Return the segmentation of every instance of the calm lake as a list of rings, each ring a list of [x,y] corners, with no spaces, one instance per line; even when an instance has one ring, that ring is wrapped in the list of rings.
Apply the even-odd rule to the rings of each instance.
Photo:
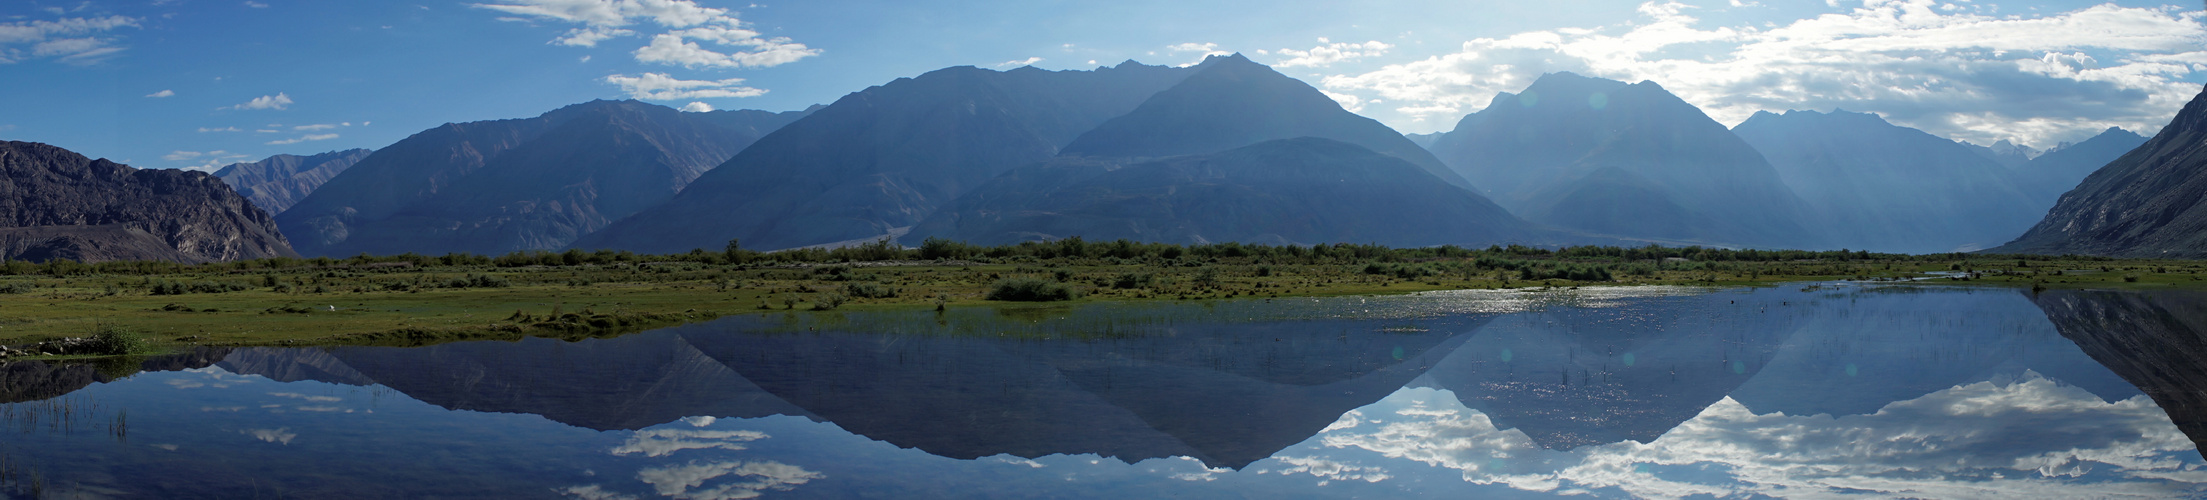
[[[2207,468],[2193,441],[2207,429],[2207,293],[2058,291],[1824,284],[1755,289],[1628,288],[1540,291],[1466,291],[1383,297],[956,309],[946,312],[753,314],[609,339],[458,343],[416,348],[368,347],[207,349],[119,366],[0,365],[0,498],[128,498],[965,498],[1656,497],[2198,498],[2207,495]]]

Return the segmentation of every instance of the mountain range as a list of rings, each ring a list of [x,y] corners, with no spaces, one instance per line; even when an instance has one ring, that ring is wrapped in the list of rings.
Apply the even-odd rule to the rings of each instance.
[[[694,114],[636,101],[597,101],[560,108],[534,118],[448,124],[416,134],[367,156],[276,217],[278,223],[304,255],[329,255],[469,252],[493,255],[518,250],[558,249],[618,219],[666,201],[699,176],[777,128],[805,116],[807,112],[714,111]]]
[[[1807,202],[1809,226],[1829,241],[1849,249],[1909,253],[1933,253],[1975,250],[1999,245],[2031,225],[2041,208],[2034,207],[2018,176],[1999,163],[1979,155],[1960,144],[1918,130],[1893,125],[1870,113],[1792,111],[1782,114],[1759,112],[1732,130],[1766,156],[1788,188]]]
[[[281,213],[334,177],[373,152],[367,149],[353,149],[306,156],[282,154],[272,156],[261,161],[228,165],[216,171],[214,175],[233,187],[236,191],[270,214]]]
[[[1501,93],[1484,110],[1464,117],[1453,130],[1433,140],[1435,154],[1499,204],[1529,221],[1592,234],[1655,242],[1741,246],[1815,248],[1825,246],[1819,234],[1808,229],[1808,206],[1784,185],[1776,169],[1750,145],[1699,110],[1653,82],[1627,83],[1566,73],[1545,74],[1519,94]]]
[[[288,255],[500,253],[571,248],[667,253],[739,243],[758,250],[855,244],[889,238],[909,245],[930,237],[995,244],[1074,237],[1188,243],[1232,241],[1277,244],[1369,242],[1396,246],[1522,244],[1694,244],[1733,247],[1939,252],[1979,250],[2009,240],[2046,214],[2038,227],[2001,251],[2183,256],[2202,229],[2194,183],[2183,167],[2198,158],[2183,136],[2199,126],[2191,109],[2152,141],[2119,129],[2043,152],[2005,142],[1983,147],[1943,139],[1860,112],[1763,112],[1730,129],[1654,82],[1629,83],[1565,73],[1547,74],[1517,93],[1503,93],[1445,133],[1405,135],[1347,110],[1316,88],[1236,54],[1177,67],[1127,63],[1085,71],[943,69],[873,87],[803,111],[683,111],[635,101],[592,101],[529,118],[444,124],[375,151],[350,150],[229,165],[215,175],[254,210],[228,209],[222,194],[203,192],[210,206],[169,213],[144,210],[89,222],[71,207],[18,200],[21,227],[0,230],[0,247],[21,258],[216,260]],[[131,192],[147,173],[77,183],[79,189]],[[39,152],[41,169],[93,161],[61,153]],[[279,233],[252,221],[270,216]]]

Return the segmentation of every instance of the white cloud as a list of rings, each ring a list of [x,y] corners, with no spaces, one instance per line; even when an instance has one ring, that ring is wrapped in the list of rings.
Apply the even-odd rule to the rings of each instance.
[[[678,100],[708,98],[733,98],[752,97],[765,94],[766,90],[739,86],[745,79],[735,78],[719,80],[681,80],[662,73],[647,73],[634,77],[623,75],[610,75],[604,78],[605,82],[618,85],[632,98],[646,100]]]
[[[295,102],[287,94],[281,93],[272,96],[265,95],[255,98],[245,103],[220,109],[259,110],[271,109],[276,110],[283,110]]]
[[[708,104],[702,102],[692,101],[678,109],[685,112],[707,112],[714,111],[714,108]]]
[[[1356,113],[1362,111],[1365,104],[1364,100],[1355,95],[1351,94],[1337,92],[1321,89],[1321,93],[1334,100],[1346,110],[1352,113]]]
[[[1186,42],[1167,46],[1166,51],[1173,53],[1188,53],[1192,52],[1198,54],[1193,61],[1179,65],[1183,67],[1199,63],[1211,56],[1222,56],[1232,54],[1220,49],[1218,44],[1206,42],[1201,43],[1193,42]]]
[[[1031,57],[1023,59],[1007,61],[997,64],[996,67],[1006,67],[1029,66],[1044,60],[1042,57]]]
[[[239,132],[243,130],[233,126],[227,127],[213,128],[203,127],[197,128],[197,132],[205,133],[210,132]]]
[[[352,126],[349,122],[314,124],[295,126],[291,128],[296,131],[315,131],[328,130]]]
[[[164,98],[176,95],[172,90],[165,89],[160,91],[145,95],[144,97],[151,98]]]
[[[565,34],[551,42],[560,45],[594,47],[602,41],[617,37],[632,36],[636,33],[632,30],[604,27],[587,27],[571,29]]]
[[[286,145],[312,141],[318,141],[338,138],[339,134],[330,133],[332,134],[311,134],[294,138],[266,142],[267,145]]]
[[[278,429],[253,429],[241,430],[240,433],[247,435],[264,442],[275,443],[287,445],[299,435],[291,431],[287,428],[280,428]]]
[[[178,166],[179,169],[212,172],[222,167],[248,157],[248,155],[237,154],[222,150],[206,151],[207,152],[175,150],[161,156],[163,160],[178,162],[186,162],[187,164]],[[182,380],[172,380],[171,385],[177,385],[181,388],[206,386],[207,384]],[[228,387],[228,384],[217,384],[216,387]]]
[[[653,36],[651,44],[633,51],[636,61],[668,65],[678,65],[690,68],[726,68],[771,67],[817,55],[821,52],[785,38],[762,39],[756,38],[730,42],[716,34],[705,35],[703,39],[711,40],[720,45],[749,46],[753,50],[741,50],[724,53],[706,49],[697,43],[685,41],[685,38],[698,38],[697,33],[722,33],[741,30],[717,28],[698,28]]]
[[[1964,384],[1892,404],[1865,416],[1758,414],[1726,397],[1647,444],[1629,441],[1558,451],[1543,449],[1518,429],[1500,429],[1484,413],[1461,406],[1453,393],[1430,389],[1407,389],[1389,397],[1394,412],[1361,414],[1371,422],[1328,431],[1319,437],[1322,447],[1363,449],[1387,457],[1461,470],[1465,482],[1502,485],[1526,491],[1559,492],[1617,489],[1627,496],[1650,498],[1719,497],[1796,497],[1937,498],[1992,497],[2042,498],[2187,496],[2207,479],[2207,471],[2198,471],[2192,442],[2144,395],[2110,403],[2089,392],[2027,372],[2019,381]],[[1347,464],[1295,471],[1324,476],[1369,473],[1378,468]],[[1699,472],[1662,473],[1659,468]]]
[[[137,28],[140,19],[122,16],[88,18],[68,18],[0,23],[0,64],[8,64],[34,58],[52,58],[59,62],[82,65],[94,64],[125,49],[115,45],[118,39],[101,35],[124,27]],[[18,47],[29,45],[28,51]]]
[[[1325,38],[1318,38],[1321,45],[1308,50],[1280,49],[1275,53],[1286,58],[1274,63],[1274,67],[1327,66],[1339,62],[1353,62],[1362,58],[1383,56],[1393,45],[1377,41],[1368,41],[1360,44],[1331,42]]]
[[[770,67],[817,55],[821,52],[784,37],[766,37],[750,28],[729,9],[704,7],[691,0],[523,0],[501,4],[470,4],[475,7],[538,19],[583,24],[555,38],[551,44],[591,47],[612,38],[638,35],[638,31],[628,28],[646,22],[668,29],[651,37],[649,44],[632,52],[637,61],[694,68],[731,68]],[[706,42],[736,50],[712,50],[690,40]]]
[[[733,431],[719,431],[696,429],[647,429],[633,433],[625,443],[610,452],[614,455],[625,455],[642,454],[648,457],[660,457],[686,450],[703,449],[745,450],[745,443],[771,437],[761,432],[743,430]]]
[[[185,151],[177,150],[163,156],[163,159],[173,161],[185,161],[197,158],[206,154],[206,153],[191,151]]]
[[[263,9],[268,8],[270,5],[261,2],[253,1],[248,0],[248,1],[243,2],[243,5],[250,8]]]
[[[1843,108],[1877,113],[1903,125],[1983,144],[2003,139],[2038,145],[2081,138],[2112,126],[2151,133],[2200,90],[2183,79],[2207,68],[2207,30],[2198,11],[2104,5],[2037,17],[2001,17],[1957,11],[1942,12],[1933,0],[1867,0],[1857,8],[1774,26],[1700,27],[1685,4],[1649,2],[1639,8],[1646,22],[1621,27],[1536,31],[1464,42],[1457,52],[1359,74],[1328,76],[1321,84],[1336,91],[1368,90],[1401,105],[1393,111],[1413,122],[1479,110],[1496,92],[1518,92],[1544,72],[1569,71],[1627,81],[1653,80],[1725,123],[1737,123],[1758,110]]]
[[[676,499],[715,499],[719,500],[756,498],[768,490],[785,491],[826,476],[820,473],[773,461],[753,462],[719,462],[705,463],[693,462],[683,465],[643,469],[638,472],[638,479],[653,486],[659,495]],[[705,482],[724,476],[756,478],[750,481],[727,483],[703,488]]]

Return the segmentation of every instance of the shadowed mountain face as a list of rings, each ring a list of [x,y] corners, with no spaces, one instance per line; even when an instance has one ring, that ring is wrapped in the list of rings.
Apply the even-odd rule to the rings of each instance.
[[[1385,125],[1342,109],[1338,103],[1307,84],[1238,55],[1209,57],[1199,71],[1173,87],[1157,93],[1129,113],[1110,120],[1076,138],[1061,151],[1065,156],[1156,157],[1215,153],[1268,141],[1307,137],[1331,139],[1408,161],[1439,179],[1459,187],[1469,187],[1465,180],[1420,146]]]
[[[1520,94],[1500,94],[1486,109],[1465,117],[1454,130],[1437,139],[1430,149],[1485,195],[1528,221],[1591,233],[1643,240],[1776,247],[1818,247],[1821,241],[1803,227],[1805,207],[1758,152],[1702,112],[1651,82],[1632,84],[1556,72],[1543,77]]]
[[[379,384],[446,409],[537,414],[555,421],[598,430],[637,429],[694,416],[751,417],[780,414],[827,421],[853,433],[947,457],[970,459],[1007,453],[1028,458],[1054,454],[1095,453],[1128,461],[1177,456],[1195,457],[1214,467],[1241,467],[1309,438],[1350,410],[1385,397],[1446,356],[1488,317],[1464,316],[1424,320],[1318,320],[1235,323],[1170,318],[1209,318],[1210,308],[1186,308],[1115,323],[1109,335],[1083,335],[1047,321],[1038,335],[963,335],[958,324],[995,332],[1020,330],[1022,319],[972,317],[987,310],[954,311],[947,318],[923,312],[857,315],[811,330],[743,316],[610,339],[455,343],[421,348],[241,349],[219,365],[236,373],[356,385]],[[1097,312],[1044,313],[1092,318]],[[1064,322],[1080,331],[1083,319]]]
[[[552,111],[536,118],[451,124],[425,131],[376,152],[334,178],[276,219],[308,255],[328,255],[467,252],[493,254],[532,249],[557,249],[616,220],[668,199],[703,173],[759,139],[759,135],[803,116],[805,112],[775,113],[736,111],[689,113],[635,101],[596,101]]]
[[[41,361],[22,361],[0,362],[0,404],[45,400],[65,395],[97,383],[106,383],[143,371],[174,371],[203,368],[216,364],[232,351],[228,348],[197,347],[185,352],[137,359],[113,358],[80,363],[64,363]]]
[[[1486,413],[1498,428],[1517,428],[1545,449],[1559,450],[1631,440],[1646,443],[1695,416],[1765,370],[1773,353],[1794,331],[1806,306],[1796,294],[1717,294],[1636,299],[1609,309],[1562,308],[1500,317],[1479,331],[1478,335],[1427,373],[1426,383],[1452,391],[1465,406]]]
[[[2207,358],[2207,293],[2188,291],[2133,292],[2058,290],[2041,292],[2032,298],[2064,336],[2075,342],[2083,351],[2151,397],[2193,442],[2207,447],[2207,369],[2199,361]]]
[[[310,156],[276,155],[258,162],[232,164],[217,171],[214,175],[230,185],[256,205],[271,214],[281,213],[334,177],[373,152],[367,149],[353,149],[318,154]]]
[[[1522,240],[1529,232],[1517,219],[1485,199],[1443,181],[1408,161],[1347,143],[1316,137],[1265,142],[1224,152],[1150,160],[1112,160],[1090,157],[1068,157],[1011,171],[978,188],[915,227],[906,242],[935,236],[984,244],[1002,244],[1077,236],[1093,240],[1121,239],[1191,244],[1229,241],[1305,245],[1336,242],[1370,242],[1403,247],[1448,244],[1482,245]]]
[[[2117,128],[2111,128],[2088,140],[2043,154],[2014,168],[2027,194],[2032,198],[2031,213],[2035,216],[2044,213],[2054,205],[2062,194],[2078,186],[2081,181],[2108,164],[2144,144],[2148,138]]]
[[[1761,111],[1732,130],[1762,153],[1777,170],[1787,186],[1810,207],[1810,227],[1835,247],[1883,252],[1928,253],[1975,250],[1998,245],[2034,223],[2038,213],[2018,177],[1998,163],[1970,151],[1966,146],[1913,129],[1893,125],[1873,114],[1844,112],[1789,111],[1782,115]]]
[[[755,249],[774,249],[868,239],[901,232],[961,194],[1012,168],[1051,158],[1078,135],[1131,110],[1152,95],[1181,81],[1197,69],[1146,66],[1130,62],[1092,71],[1047,71],[1025,67],[1002,73],[965,66],[939,70],[850,94],[773,134],[707,174],[666,203],[634,215],[573,244],[578,248],[613,248],[649,252],[673,252],[720,247],[733,238]]]
[[[2207,258],[2207,91],[2196,97],[2153,139],[2099,169],[2061,197],[2045,218],[2016,240],[1991,251],[2012,253],[2079,254],[2149,258]]]
[[[104,160],[94,160],[64,149],[39,143],[0,141],[0,259],[43,261],[63,258],[81,261],[160,260],[194,263],[297,255],[270,217],[219,179],[201,172],[163,169],[142,170]]]

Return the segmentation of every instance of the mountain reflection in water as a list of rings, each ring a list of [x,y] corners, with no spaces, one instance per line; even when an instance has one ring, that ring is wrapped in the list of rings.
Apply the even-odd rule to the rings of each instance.
[[[310,497],[525,496],[586,498],[969,497],[1554,496],[2195,497],[2207,494],[2207,473],[2191,436],[2203,434],[2207,294],[1840,287],[1733,290],[1638,288],[1535,292],[1463,291],[1393,297],[963,309],[942,313],[767,314],[736,317],[610,339],[459,343],[417,348],[207,349],[141,362],[142,374],[116,379],[117,368],[20,363],[0,366],[0,412],[0,497],[28,492],[21,477],[37,477],[46,491],[102,496],[306,496]],[[38,412],[81,403],[93,426],[58,426]]]

